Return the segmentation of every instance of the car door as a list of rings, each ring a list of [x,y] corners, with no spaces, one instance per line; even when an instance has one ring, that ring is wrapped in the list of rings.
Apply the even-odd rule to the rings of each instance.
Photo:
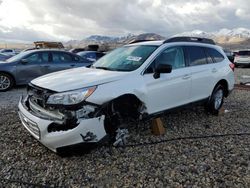
[[[228,67],[225,67],[225,61],[228,61],[220,52],[215,49],[211,48],[205,48],[206,54],[209,60],[209,64],[211,64],[210,69],[211,75],[211,79],[213,80],[212,84],[210,88],[211,88],[210,94],[212,93],[212,89],[213,91],[215,85],[221,80],[221,76],[226,74],[227,70],[228,72]]]
[[[143,77],[145,85],[146,93],[146,103],[147,109],[150,114],[155,113],[176,107],[186,104],[190,102],[191,77],[191,74],[189,68],[190,67],[186,67],[184,52],[182,47],[170,47],[161,52],[147,69],[144,73]],[[156,79],[153,77],[155,67],[159,64],[168,64],[172,65],[172,73],[166,73],[160,74],[160,78]]]
[[[43,66],[44,65],[48,64],[48,57],[46,60],[46,55],[44,58],[40,52],[35,52],[28,55],[19,61],[16,70],[16,74],[18,79],[20,83],[24,83],[24,84],[29,82],[33,79],[43,75],[46,74],[46,73]]]
[[[71,54],[64,52],[51,52],[52,56],[52,63],[50,69],[51,73],[52,72],[68,69],[73,68],[77,66],[76,64],[77,63],[73,61]]]
[[[212,71],[213,73],[214,69],[213,63],[208,62],[212,60],[207,59],[206,53],[204,47],[196,46],[185,46],[186,56],[187,54],[190,69],[192,77],[191,92],[191,99],[193,102],[205,99],[209,97],[211,93],[209,92],[211,91],[213,86],[214,86],[214,80],[212,76]]]

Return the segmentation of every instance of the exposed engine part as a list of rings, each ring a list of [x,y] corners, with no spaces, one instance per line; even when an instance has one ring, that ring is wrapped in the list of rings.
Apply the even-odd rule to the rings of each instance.
[[[94,112],[96,109],[96,107],[90,105],[86,105],[84,106],[80,109],[76,111],[76,118],[89,118],[89,114]]]
[[[128,129],[122,129],[118,128],[116,132],[115,143],[114,141],[113,146],[125,146],[127,143],[127,138],[129,137],[128,133],[129,135]]]

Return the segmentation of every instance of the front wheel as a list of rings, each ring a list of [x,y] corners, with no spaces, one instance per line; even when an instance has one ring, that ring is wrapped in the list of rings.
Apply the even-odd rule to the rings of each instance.
[[[0,73],[0,92],[6,91],[11,89],[13,87],[14,83],[14,82],[13,78],[9,75],[4,73]]]
[[[223,104],[224,100],[225,93],[224,91],[224,87],[221,85],[217,85],[219,86],[216,86],[207,104],[207,108],[208,112],[209,112],[216,115],[217,113],[218,115],[219,111]]]

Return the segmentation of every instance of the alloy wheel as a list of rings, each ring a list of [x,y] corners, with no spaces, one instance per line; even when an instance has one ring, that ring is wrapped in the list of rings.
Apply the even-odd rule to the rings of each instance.
[[[11,83],[11,81],[7,76],[1,75],[0,76],[0,90],[5,90],[10,87]]]
[[[214,107],[217,111],[219,109],[223,101],[223,91],[224,90],[220,89],[218,90],[217,90],[214,96]]]

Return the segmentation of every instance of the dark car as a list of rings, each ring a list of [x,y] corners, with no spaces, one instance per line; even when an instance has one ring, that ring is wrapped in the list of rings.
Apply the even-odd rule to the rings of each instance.
[[[77,55],[72,53],[59,50],[31,50],[29,51],[23,52],[5,61],[0,62],[0,91],[6,91],[13,87],[13,85],[21,85],[26,84],[35,78],[49,73],[66,69],[74,68],[75,67],[88,66],[92,64],[92,62]]]
[[[100,58],[105,55],[105,53],[94,51],[85,51],[81,52],[78,52],[77,55],[78,55],[89,60],[89,61],[94,62],[98,60]]]
[[[77,53],[80,52],[85,51],[85,48],[72,48],[74,49],[70,49],[69,52],[73,53]]]

